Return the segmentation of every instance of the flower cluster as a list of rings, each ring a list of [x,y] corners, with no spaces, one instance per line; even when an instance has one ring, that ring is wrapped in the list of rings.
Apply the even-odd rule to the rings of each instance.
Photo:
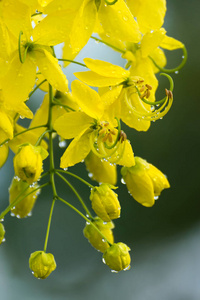
[[[5,230],[2,222],[8,212],[19,218],[30,216],[38,195],[48,185],[52,190],[52,203],[43,250],[37,251],[31,254],[29,264],[35,277],[45,279],[57,267],[53,255],[46,252],[54,204],[59,200],[78,213],[87,223],[83,231],[84,235],[95,249],[103,253],[103,261],[115,272],[130,269],[130,248],[122,242],[114,243],[113,231],[114,225],[113,220],[120,217],[121,208],[117,193],[113,191],[117,182],[117,165],[122,166],[121,172],[123,180],[133,198],[144,206],[149,207],[153,205],[163,189],[170,187],[167,177],[154,166],[141,158],[135,157],[131,143],[122,129],[123,123],[137,131],[147,131],[153,122],[164,117],[172,106],[173,98],[173,80],[169,74],[180,71],[187,59],[187,53],[183,43],[167,35],[163,26],[166,9],[166,1],[134,0],[75,0],[71,1],[57,0],[0,0],[0,163],[0,168],[4,165],[11,149],[15,154],[13,164],[15,174],[9,190],[9,204],[0,215],[0,243],[4,241]],[[75,61],[76,57],[90,39],[103,43],[115,51],[119,52],[124,60],[124,68],[105,61],[85,57],[82,62]],[[56,176],[61,178],[75,194],[83,206],[84,213],[59,196],[55,181]],[[90,200],[95,216],[90,211],[78,191],[71,184],[65,176],[73,176],[91,189]],[[170,50],[181,49],[183,52],[182,61],[179,66],[173,69],[165,69],[167,60],[163,49]],[[90,178],[100,184],[95,186],[66,169],[84,161]],[[44,98],[35,114],[29,107],[29,100],[38,88],[44,92]],[[54,143],[57,141],[65,147],[65,140],[71,140],[60,159],[60,168],[56,168],[54,162]],[[156,101],[156,92],[158,85],[157,72],[169,81],[169,87],[165,89],[163,99]],[[78,64],[82,70],[73,74],[78,78],[73,81],[70,88],[64,70],[70,63]],[[19,121],[24,118],[32,119],[27,129]],[[62,44],[62,57],[57,57],[55,46]],[[43,171],[43,162],[49,155],[49,169]],[[39,185],[38,180],[49,178],[45,183]]]

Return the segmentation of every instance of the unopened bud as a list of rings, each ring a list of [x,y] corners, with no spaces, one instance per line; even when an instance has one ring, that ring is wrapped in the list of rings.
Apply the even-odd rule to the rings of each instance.
[[[51,253],[46,253],[43,251],[37,251],[33,253],[32,253],[29,259],[29,266],[32,271],[33,274],[36,278],[43,279],[47,278],[51,273],[51,272],[55,270],[56,266],[56,263],[54,257]]]

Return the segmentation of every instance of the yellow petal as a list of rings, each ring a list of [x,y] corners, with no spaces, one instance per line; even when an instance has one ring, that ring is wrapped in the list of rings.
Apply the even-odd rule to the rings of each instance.
[[[13,135],[13,127],[12,123],[10,119],[5,112],[1,111],[0,112],[0,127],[4,132],[6,135],[8,139],[12,139]]]
[[[151,55],[151,57],[157,64],[159,66],[163,68],[166,65],[167,61],[166,57],[163,50],[158,47],[158,48],[155,49]],[[152,65],[153,67],[154,73],[160,72],[160,70],[155,66],[153,62],[152,61]]]
[[[14,56],[11,62],[10,61],[10,66],[8,71],[4,77],[2,79],[2,95],[4,99],[6,107],[15,110],[13,109],[23,102],[26,101],[35,83],[36,69],[36,67],[30,58],[28,54],[26,57],[26,61],[22,64],[19,59],[18,52],[19,51],[17,51]]]
[[[123,86],[121,84],[120,86],[114,87],[110,90],[109,88],[101,97],[101,99],[106,107],[110,105],[117,100],[122,90]]]
[[[169,37],[165,35],[165,37],[160,45],[160,47],[161,47],[168,50],[172,50],[179,49],[184,47],[184,44],[181,42],[171,37]]]
[[[76,81],[73,81],[71,86],[72,90],[72,94],[75,98],[75,100],[77,103],[85,113],[91,117],[96,119],[100,119],[103,113],[104,108],[100,97],[98,93],[78,80],[74,80]]]
[[[50,3],[44,8],[44,13],[47,14],[51,14],[56,12],[56,13],[60,11],[68,10],[72,10],[77,11],[80,7],[83,1],[84,0],[75,0],[77,1],[71,0],[64,1],[62,0],[55,0]]]
[[[91,35],[92,35],[96,20],[97,9],[94,1],[92,0],[84,0],[77,14],[73,24],[72,30],[70,34],[71,48],[72,46],[72,52],[76,53],[80,51],[85,45],[88,41]]]
[[[122,40],[123,41],[128,41],[136,43],[140,41],[141,37],[141,36],[138,25],[126,4],[123,0],[119,0],[113,5],[107,5],[102,1],[99,11],[99,19],[107,36],[111,36],[113,35],[118,39]]]
[[[123,143],[125,143],[125,147],[124,152],[122,158],[116,163],[123,166],[130,167],[135,165],[134,153],[133,152],[132,147],[129,141],[127,140]]]
[[[74,165],[80,162],[85,159],[86,155],[87,156],[91,149],[89,139],[90,133],[85,133],[83,132],[73,140],[68,147],[61,158],[61,162],[60,167],[62,168],[66,168]]]
[[[0,148],[0,168],[4,165],[8,157],[9,152],[9,148],[8,146],[4,144],[4,146],[3,144]]]
[[[50,46],[56,45],[61,43],[65,41],[67,38],[72,27],[73,22],[76,15],[76,12],[72,9],[68,10],[65,10],[57,11],[51,14],[46,17],[34,28],[32,36],[33,36],[33,41],[40,44]]]
[[[119,77],[121,78],[106,77],[98,74],[92,71],[86,71],[82,72],[75,72],[74,74],[78,79],[91,86],[99,87],[114,86],[120,84],[123,80],[124,82],[124,78]]]
[[[20,33],[18,32],[23,31],[24,34],[28,39],[31,35],[32,30],[31,21],[31,13],[30,8],[26,5],[16,0],[15,1],[11,0],[5,0],[7,1],[3,1],[2,14],[4,21],[6,25],[12,33],[13,34],[18,38]]]
[[[151,55],[151,54],[161,43],[164,40],[166,32],[164,28],[160,28],[159,30],[154,30],[156,31],[146,33],[143,37],[142,41],[141,42],[141,53],[143,57],[147,57],[147,56]]]
[[[61,68],[58,63],[58,60],[50,54],[47,50],[43,49],[38,49],[36,50],[31,52],[32,55],[35,59],[35,63],[38,65],[39,69],[43,75],[52,86],[56,89],[64,93],[68,91],[68,82]]]
[[[92,71],[102,76],[110,78],[118,78],[125,79],[129,77],[130,73],[130,72],[119,66],[115,65],[114,65],[111,63],[96,59],[86,58],[85,57],[84,61],[87,67]]]
[[[91,126],[93,119],[87,115],[83,112],[70,112],[68,113],[67,113],[57,119],[54,124],[54,128],[60,136],[61,136],[66,139],[70,139],[75,137],[85,130]]]
[[[166,11],[166,0],[154,0],[152,3],[152,0],[144,0],[146,1],[139,0],[135,1],[131,0],[126,0],[129,7],[134,17],[136,17],[140,27],[140,31],[141,30],[143,34],[151,30],[155,30],[160,28],[163,24]]]

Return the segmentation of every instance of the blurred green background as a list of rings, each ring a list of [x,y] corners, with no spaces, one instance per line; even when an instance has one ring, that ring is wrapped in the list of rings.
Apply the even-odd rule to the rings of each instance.
[[[113,274],[108,267],[101,262],[101,254],[94,249],[83,236],[82,232],[85,222],[77,215],[61,203],[56,203],[52,223],[48,246],[48,251],[54,254],[57,264],[57,268],[47,280],[38,280],[33,277],[28,266],[28,261],[30,253],[43,248],[51,202],[51,193],[45,189],[40,196],[34,209],[32,217],[20,220],[9,216],[5,218],[6,236],[6,242],[0,247],[0,299],[8,300],[13,299],[25,299],[29,300],[40,299],[70,299],[77,300],[81,299],[96,300],[104,299],[165,300],[200,300],[200,201],[199,197],[200,187],[200,109],[198,89],[199,81],[199,35],[200,25],[199,20],[200,2],[196,0],[168,0],[168,9],[164,26],[169,35],[182,41],[188,49],[188,61],[184,69],[177,74],[173,74],[175,85],[173,106],[167,116],[153,124],[147,133],[141,133],[125,128],[127,134],[132,143],[135,155],[143,157],[156,166],[166,174],[171,184],[171,189],[163,191],[161,197],[151,209],[143,207],[133,200],[127,192],[126,188],[118,179],[119,190],[119,197],[122,207],[122,213],[121,218],[115,221],[115,240],[124,242],[131,247],[132,267],[130,271]],[[77,60],[81,60],[86,55],[96,58],[110,60],[114,63],[124,65],[123,61],[118,54],[104,46],[91,41],[88,47],[81,52]],[[4,209],[8,201],[7,189],[13,177],[12,156],[0,172],[0,183],[1,195],[0,210]],[[57,181],[58,188],[62,196],[68,201],[80,208],[78,201],[69,189]],[[83,197],[88,202],[89,193],[88,188],[70,179],[75,184]],[[181,59],[181,51],[174,54],[169,53],[170,67],[176,65]],[[79,164],[71,170],[87,179],[87,173],[83,164]],[[74,72],[81,69],[75,66],[71,66],[66,69],[67,78]],[[63,149],[57,148],[56,156],[57,166]],[[160,91],[160,96],[167,82],[162,79]],[[35,99],[33,106],[40,103]]]

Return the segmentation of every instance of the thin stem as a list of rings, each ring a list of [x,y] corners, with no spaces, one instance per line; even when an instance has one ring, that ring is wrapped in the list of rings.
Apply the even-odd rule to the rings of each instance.
[[[177,72],[184,67],[185,64],[187,60],[187,50],[185,46],[183,46],[182,51],[183,51],[183,55],[182,57],[183,59],[179,66],[178,66],[175,68],[171,69],[163,68],[158,65],[157,64],[154,59],[150,56],[149,57],[156,67],[162,72],[169,73],[173,73]]]
[[[75,207],[60,197],[58,197],[58,200],[62,201],[64,203],[75,211],[83,218],[87,221],[86,222],[90,223],[97,231],[107,243],[111,246],[112,246],[112,245],[102,233],[94,224],[93,222],[84,215]]]
[[[125,54],[125,51],[115,46],[110,44],[107,42],[95,37],[91,36],[92,39],[96,41],[104,44],[110,47],[119,52],[123,54]]]
[[[93,218],[89,210],[85,204],[83,200],[79,194],[76,190],[67,179],[57,172],[54,174],[57,174],[61,179],[67,183],[67,184],[71,189],[75,195],[76,195],[83,207],[90,219],[94,219]]]
[[[72,108],[67,105],[62,104],[62,102],[58,101],[54,96],[54,100],[53,105],[57,105],[62,106],[64,109],[74,111],[76,110]]]
[[[72,176],[81,181],[85,184],[91,188],[94,188],[94,186],[89,183],[77,175],[72,173],[68,171],[56,169],[55,171],[58,173],[61,172],[59,173],[64,173],[68,175]]]
[[[13,139],[18,136],[29,131],[39,128],[43,127],[47,127],[46,123],[45,125],[41,125],[30,128],[29,128],[14,135]],[[0,145],[0,147],[4,144],[8,142],[10,139],[7,139],[3,141]]]
[[[25,48],[25,50],[23,58],[22,59],[21,46],[21,36],[23,35],[23,31],[20,31],[18,41],[18,49],[20,62],[23,64],[25,61],[27,53],[28,47]]]
[[[23,194],[24,193],[25,193],[27,189],[28,191],[29,186],[26,187],[16,198],[1,214],[0,217],[0,219],[3,219],[6,214],[15,206],[21,201],[25,198],[29,196],[29,195],[46,186],[50,184],[48,183],[46,183],[44,184],[40,186],[39,186],[27,194],[23,196],[25,197],[20,198]]]
[[[37,85],[33,90],[33,91],[29,93],[29,98],[33,95],[38,88],[45,82],[48,80],[45,79]]]
[[[58,59],[58,61],[64,61],[73,63],[87,68],[87,66],[85,64],[75,61],[67,59]]]
[[[32,14],[31,17],[37,16],[38,15],[42,15],[44,13],[40,12],[39,12]]]
[[[41,145],[40,144],[42,140],[46,134],[47,133],[51,131],[49,130],[45,130],[40,136],[35,144],[35,146]]]
[[[51,208],[50,211],[48,223],[47,228],[46,236],[44,246],[44,252],[46,252],[47,246],[49,235],[51,223],[53,212],[55,202],[56,198],[54,198],[52,202]]]

